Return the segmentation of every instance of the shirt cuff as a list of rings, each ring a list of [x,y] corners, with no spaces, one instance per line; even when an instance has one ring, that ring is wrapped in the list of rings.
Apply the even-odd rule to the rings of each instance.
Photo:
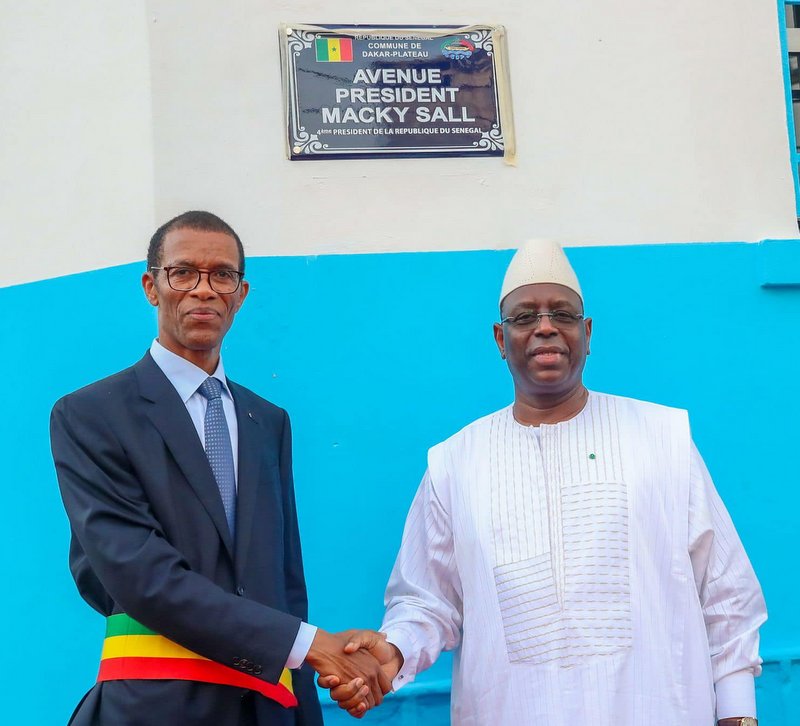
[[[719,680],[715,683],[717,719],[740,717],[756,717],[755,687],[753,674],[748,670],[733,672]]]
[[[293,645],[290,651],[286,664],[286,668],[291,669],[299,668],[303,663],[310,649],[312,643],[317,632],[317,628],[302,621]]]
[[[392,690],[395,692],[404,686],[412,683],[415,679],[415,674],[414,664],[409,656],[413,652],[410,638],[401,630],[392,630],[385,631],[387,642],[395,645],[403,656],[404,660],[403,665],[396,675],[392,682]]]

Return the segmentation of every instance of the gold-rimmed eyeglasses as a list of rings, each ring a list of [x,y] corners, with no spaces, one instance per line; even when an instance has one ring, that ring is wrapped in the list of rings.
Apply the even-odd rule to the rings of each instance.
[[[564,310],[538,312],[532,311],[525,311],[513,316],[509,316],[500,320],[501,324],[508,324],[519,329],[531,329],[536,327],[540,324],[542,317],[548,317],[552,325],[557,328],[562,329],[570,328],[576,326],[580,321],[584,319],[584,315],[571,313]]]

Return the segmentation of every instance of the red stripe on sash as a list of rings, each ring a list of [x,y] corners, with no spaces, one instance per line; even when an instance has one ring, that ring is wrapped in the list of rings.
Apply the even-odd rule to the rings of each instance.
[[[97,682],[129,679],[158,680],[167,679],[197,681],[244,688],[258,692],[288,708],[297,706],[298,702],[294,694],[281,684],[273,684],[213,661],[206,660],[175,658],[125,657],[102,659]]]

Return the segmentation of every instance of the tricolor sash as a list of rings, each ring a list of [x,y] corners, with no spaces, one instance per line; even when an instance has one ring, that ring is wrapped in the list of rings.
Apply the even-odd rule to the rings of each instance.
[[[284,669],[277,684],[270,683],[199,655],[152,631],[125,614],[117,614],[107,617],[106,632],[97,682],[130,679],[158,680],[167,679],[185,680],[219,684],[249,689],[275,701],[287,708],[297,706],[297,699],[293,692],[292,675],[288,669]]]

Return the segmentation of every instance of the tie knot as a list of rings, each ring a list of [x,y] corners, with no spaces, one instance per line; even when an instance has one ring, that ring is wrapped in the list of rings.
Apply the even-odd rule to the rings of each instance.
[[[213,377],[208,377],[200,386],[198,390],[203,396],[209,400],[213,400],[221,398],[221,382],[217,379]]]

